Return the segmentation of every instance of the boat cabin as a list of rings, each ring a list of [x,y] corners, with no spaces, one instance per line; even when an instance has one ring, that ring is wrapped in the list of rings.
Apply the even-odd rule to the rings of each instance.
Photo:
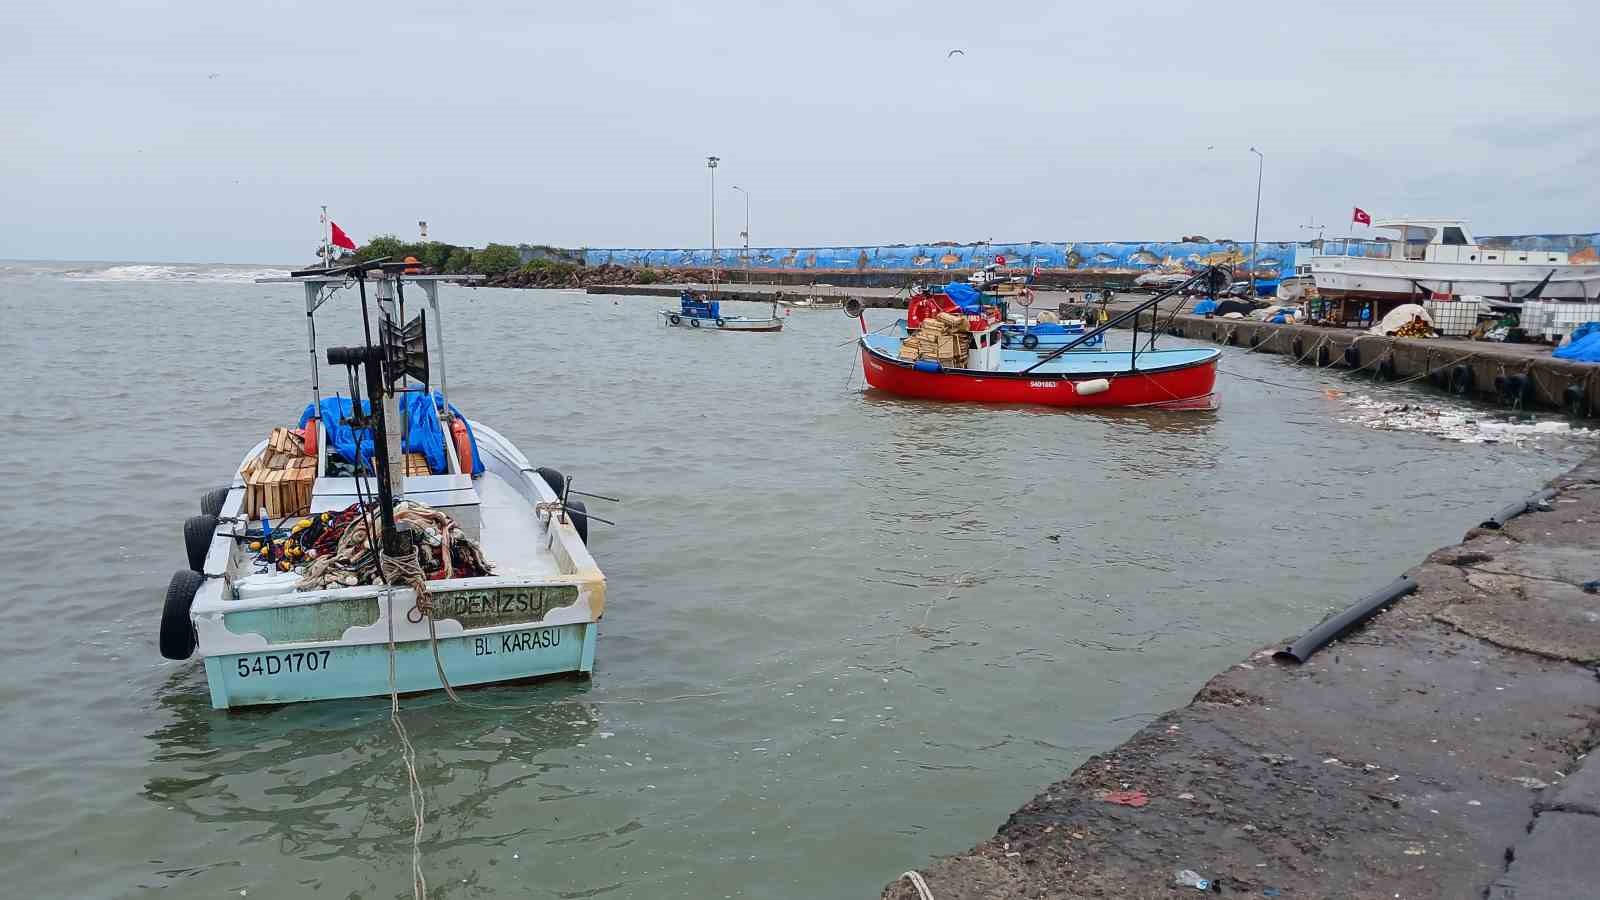
[[[1344,247],[1331,247],[1324,255],[1353,256],[1409,261],[1472,264],[1568,264],[1568,255],[1565,251],[1524,250],[1480,246],[1469,229],[1465,220],[1405,218],[1375,221],[1371,227],[1394,232],[1398,238],[1374,241],[1326,242],[1330,245],[1344,244]]]

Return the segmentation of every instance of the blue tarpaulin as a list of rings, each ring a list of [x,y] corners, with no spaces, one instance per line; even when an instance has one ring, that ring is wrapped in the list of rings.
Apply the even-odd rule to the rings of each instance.
[[[949,282],[943,288],[945,294],[960,308],[966,313],[978,313],[980,309],[980,293],[973,285],[963,282]]]
[[[1552,355],[1557,358],[1580,362],[1600,363],[1600,323],[1585,323],[1573,332],[1571,342],[1565,346],[1555,349]]]
[[[400,411],[406,422],[402,451],[422,453],[434,473],[448,472],[448,455],[444,442],[446,438],[438,411],[445,403],[437,391],[430,395],[417,391],[407,391],[398,397]],[[329,449],[348,462],[356,463],[358,456],[369,457],[373,454],[373,440],[369,429],[361,429],[359,434],[347,421],[353,410],[352,400],[345,398],[326,398],[321,401],[321,415]],[[467,428],[472,456],[470,471],[475,476],[482,473],[483,468],[475,438],[469,422],[452,403],[450,410],[454,416],[461,418]],[[298,425],[303,429],[314,414],[314,404],[307,404]],[[367,412],[367,404],[362,402],[362,412]],[[356,445],[359,439],[361,445],[359,453]]]
[[[1217,301],[1207,298],[1196,303],[1192,311],[1196,315],[1207,315],[1213,313],[1217,306]]]

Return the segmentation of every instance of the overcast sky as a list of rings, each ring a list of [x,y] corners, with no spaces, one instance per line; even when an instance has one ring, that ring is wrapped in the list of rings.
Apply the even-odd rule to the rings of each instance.
[[[718,154],[718,243],[738,243],[748,188],[755,245],[788,246],[984,240],[1169,240],[1188,234],[1248,240],[1255,204],[1256,145],[1266,153],[1261,238],[1302,239],[1312,218],[1343,234],[1354,204],[1375,214],[1464,215],[1480,234],[1600,231],[1600,114],[1594,2],[1207,3],[1149,0],[1092,4],[864,3],[437,3],[285,2],[246,5],[211,2],[26,4],[9,9],[0,111],[6,137],[0,171],[0,257],[247,262],[307,262],[318,239],[320,203],[359,241],[386,231],[410,237],[424,218],[434,238],[458,243],[529,242],[573,246],[705,246],[709,239],[706,154]]]

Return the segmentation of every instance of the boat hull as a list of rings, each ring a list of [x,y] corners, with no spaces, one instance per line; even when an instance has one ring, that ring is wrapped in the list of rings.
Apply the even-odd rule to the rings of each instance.
[[[720,332],[776,332],[782,330],[783,322],[781,318],[756,319],[740,317],[724,317],[719,321],[715,319],[687,316],[664,309],[661,313],[664,323],[670,327],[689,328],[693,330]],[[679,320],[673,322],[674,316]]]
[[[1411,300],[1422,294],[1420,288],[1433,293],[1515,300],[1524,298],[1549,277],[1538,295],[1543,299],[1590,299],[1600,296],[1600,265],[1542,264],[1459,263],[1416,260],[1399,260],[1365,257],[1321,256],[1312,258],[1312,276],[1320,298],[1335,300]]]
[[[452,688],[592,672],[598,625],[589,622],[501,631],[439,637],[437,665],[431,640],[396,642],[394,650],[395,691],[404,694],[438,690],[444,687],[437,672],[441,665]],[[355,644],[329,643],[205,657],[204,662],[213,708],[220,708],[389,695],[390,650],[387,643]]]
[[[868,386],[898,395],[938,401],[1041,405],[1082,408],[1134,407],[1174,409],[1215,409],[1216,356],[1195,364],[1159,370],[1080,374],[980,372],[965,370],[924,371],[898,360],[887,358],[862,345],[862,363]],[[1102,391],[1085,391],[1091,383],[1108,382]]]

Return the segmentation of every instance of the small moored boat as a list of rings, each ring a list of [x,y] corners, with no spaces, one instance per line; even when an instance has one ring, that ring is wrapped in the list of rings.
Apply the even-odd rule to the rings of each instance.
[[[1046,353],[1006,349],[1002,342],[1002,313],[999,308],[951,289],[943,294],[922,293],[918,297],[939,304],[937,312],[907,319],[918,333],[906,336],[868,333],[864,320],[859,344],[867,385],[897,395],[944,401],[1037,404],[1068,407],[1142,407],[1172,409],[1213,409],[1216,405],[1213,389],[1221,351],[1215,348],[1154,349],[1155,333],[1147,334],[1148,346],[1142,347],[1137,316],[1203,278],[1213,286],[1220,278],[1207,270]],[[1132,347],[1125,351],[1070,352],[1130,318],[1134,323]],[[860,319],[862,311],[859,304],[847,304],[847,312]]]
[[[606,580],[585,545],[589,517],[569,479],[552,469],[536,468],[510,441],[482,422],[469,421],[447,401],[442,338],[435,330],[437,390],[429,386],[427,312],[403,326],[406,284],[422,288],[435,323],[439,318],[438,285],[446,276],[415,275],[380,261],[261,280],[303,286],[313,360],[312,396],[297,431],[282,426],[245,455],[236,479],[202,498],[201,513],[184,524],[189,567],[172,576],[160,629],[160,652],[173,660],[201,656],[214,708],[427,691],[592,671]],[[377,322],[373,337],[361,346],[328,348],[327,362],[347,369],[352,387],[365,378],[365,397],[326,398],[319,383],[314,315],[335,290],[359,286],[363,320]],[[377,315],[367,316],[368,279],[376,279]]]
[[[666,326],[733,332],[776,332],[782,330],[783,320],[777,316],[775,304],[771,316],[764,318],[755,318],[722,314],[721,300],[704,297],[692,291],[685,290],[680,296],[680,306],[676,309],[663,309],[658,312]]]

